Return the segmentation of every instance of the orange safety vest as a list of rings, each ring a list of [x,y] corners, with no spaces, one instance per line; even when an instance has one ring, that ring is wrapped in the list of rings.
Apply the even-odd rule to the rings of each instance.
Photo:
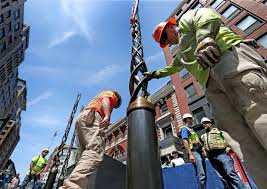
[[[116,100],[116,94],[112,91],[104,91],[102,92],[95,97],[94,98],[94,99],[90,101],[86,108],[87,109],[94,109],[99,113],[102,118],[106,117],[105,116],[105,114],[103,108],[102,100],[105,96],[106,97],[109,99],[110,103],[110,108],[113,108],[115,106]]]

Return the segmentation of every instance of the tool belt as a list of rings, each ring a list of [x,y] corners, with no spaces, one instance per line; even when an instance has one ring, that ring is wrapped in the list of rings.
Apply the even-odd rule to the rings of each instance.
[[[211,158],[215,156],[217,156],[221,154],[225,153],[225,149],[213,149],[215,150],[208,151],[207,155],[208,153],[208,157],[212,157]]]
[[[95,109],[89,108],[88,109],[86,108],[82,111],[89,110],[86,116],[86,117],[85,121],[86,125],[92,125],[94,123],[95,119]]]

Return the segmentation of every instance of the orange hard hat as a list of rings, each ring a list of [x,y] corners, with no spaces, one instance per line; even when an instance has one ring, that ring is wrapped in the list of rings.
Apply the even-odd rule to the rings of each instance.
[[[152,34],[152,35],[155,40],[155,41],[159,43],[161,48],[163,48],[167,46],[166,44],[162,43],[160,43],[161,38],[162,34],[162,33],[167,25],[172,24],[176,25],[176,19],[172,17],[167,20],[169,21],[159,23],[155,28]]]

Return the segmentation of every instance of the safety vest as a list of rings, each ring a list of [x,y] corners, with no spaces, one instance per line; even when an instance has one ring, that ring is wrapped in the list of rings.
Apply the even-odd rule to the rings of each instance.
[[[33,171],[37,172],[38,173],[48,164],[48,160],[45,158],[41,156],[35,156],[32,160],[32,161],[34,164]],[[30,170],[28,170],[26,174],[27,175],[29,176],[30,174]]]
[[[212,128],[209,132],[202,135],[201,134],[201,139],[204,143],[205,149],[209,151],[212,150],[220,149],[224,149],[228,146],[223,136],[222,136],[220,131],[216,128]]]
[[[102,100],[104,97],[108,97],[110,102],[110,108],[113,108],[115,106],[116,100],[116,94],[112,91],[104,91],[102,92],[95,97],[94,98],[94,99],[90,101],[86,108],[87,109],[94,109],[99,113],[102,118],[106,117],[105,116],[105,114],[103,108]]]
[[[196,132],[192,129],[186,126],[182,126],[184,127],[181,127],[181,129],[185,128],[189,131],[190,135],[188,139],[190,149],[192,149],[194,145],[198,144],[200,143],[199,138]]]

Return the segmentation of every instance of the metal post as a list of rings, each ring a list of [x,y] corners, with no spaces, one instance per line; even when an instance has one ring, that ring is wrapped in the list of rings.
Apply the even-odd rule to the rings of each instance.
[[[49,174],[48,178],[45,185],[44,189],[52,189],[58,172],[58,170],[56,166],[53,166],[50,171]]]
[[[60,176],[58,179],[58,180],[56,188],[57,189],[62,186],[63,186],[64,180],[64,176]]]
[[[128,137],[127,170],[127,189],[163,189],[163,180],[161,170],[160,161],[155,122],[155,111],[153,106],[147,99],[150,93],[147,91],[148,81],[147,77],[142,78],[138,77],[148,71],[144,59],[143,47],[142,45],[140,23],[138,13],[139,0],[134,0],[134,4],[132,10],[132,15],[130,20],[132,37],[132,57],[130,69],[131,71],[131,75],[129,85],[129,89],[131,97],[127,112],[128,120]],[[141,93],[141,96],[137,96]]]
[[[139,97],[129,105],[127,112],[128,118],[128,142],[127,165],[127,189],[163,189],[163,180],[161,170],[159,151],[157,142],[157,138],[155,122],[155,111],[153,105],[144,98],[143,97]]]

